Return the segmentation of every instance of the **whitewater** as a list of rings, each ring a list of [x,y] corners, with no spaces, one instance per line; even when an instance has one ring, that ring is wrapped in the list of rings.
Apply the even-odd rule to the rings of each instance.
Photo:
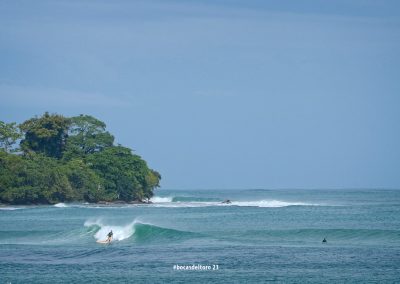
[[[225,202],[226,200],[211,201],[208,199],[192,197],[162,197],[156,196],[151,198],[152,206],[163,207],[197,207],[220,206],[235,206],[258,207],[274,207],[297,206],[317,206],[321,204],[315,204],[300,202],[289,202],[277,200],[257,200],[237,201],[233,201],[229,200],[229,204]]]
[[[226,282],[233,283],[259,283],[270,281],[289,283],[351,283],[355,282],[392,283],[398,282],[400,273],[400,191],[372,189],[360,190],[272,190],[257,189],[253,190],[159,190],[151,200],[152,204],[118,204],[108,205],[81,203],[64,203],[42,206],[0,206],[0,273],[2,281],[13,283],[99,283],[103,282],[122,283],[188,283]],[[173,265],[218,265],[219,269],[213,272],[173,271]],[[114,234],[113,243],[102,245],[95,241],[104,240],[111,229]],[[327,243],[322,243],[323,238],[327,238]]]

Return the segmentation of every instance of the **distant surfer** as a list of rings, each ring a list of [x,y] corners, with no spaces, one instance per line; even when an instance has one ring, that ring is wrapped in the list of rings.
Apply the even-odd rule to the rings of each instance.
[[[231,201],[228,199],[222,202],[224,204],[231,204]]]
[[[109,244],[111,242],[113,237],[113,233],[112,230],[107,234],[107,238],[106,240]]]
[[[327,243],[327,241],[325,237],[322,242],[323,243]]]

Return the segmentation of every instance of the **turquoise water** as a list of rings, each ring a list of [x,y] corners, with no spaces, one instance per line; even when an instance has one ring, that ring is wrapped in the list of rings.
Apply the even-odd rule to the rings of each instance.
[[[0,208],[0,283],[213,283],[261,283],[271,281],[287,283],[389,283],[400,282],[400,191],[390,190],[210,190],[186,191],[158,190],[153,205],[138,205],[104,206],[85,204],[58,204],[54,206],[17,206]],[[193,265],[209,266],[212,270],[174,270],[174,265],[186,266]],[[116,240],[109,245],[98,244],[95,240],[104,240],[107,233],[112,229]],[[230,199],[232,204],[221,204],[226,199]],[[327,241],[326,245],[321,242],[324,237]]]

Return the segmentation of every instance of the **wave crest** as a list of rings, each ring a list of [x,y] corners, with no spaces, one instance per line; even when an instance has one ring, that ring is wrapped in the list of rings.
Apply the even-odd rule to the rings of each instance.
[[[171,197],[163,197],[155,196],[151,198],[150,201],[154,203],[161,203],[172,202],[173,200],[173,198]]]
[[[105,240],[107,237],[107,235],[112,229],[113,233],[113,241],[120,241],[132,238],[136,241],[140,242],[161,239],[178,240],[184,238],[193,237],[198,234],[192,232],[182,231],[174,229],[162,227],[147,223],[143,223],[135,220],[128,224],[122,226],[106,224],[101,220],[89,221],[84,222],[85,227],[93,228],[94,238],[97,240]]]
[[[231,203],[232,205],[250,207],[266,207],[273,208],[277,207],[298,206],[316,206],[319,204],[313,204],[301,202],[289,202],[277,200],[260,200],[258,201],[234,201]]]
[[[64,203],[58,203],[53,206],[59,208],[65,208],[69,206]]]
[[[199,207],[222,206],[229,206],[252,207],[259,207],[274,208],[292,206],[321,206],[321,204],[308,203],[304,202],[289,201],[275,200],[259,200],[247,201],[243,200],[237,201],[231,201],[230,203],[226,203],[221,200],[217,198],[193,197],[184,197],[180,196],[174,197],[159,197],[155,196],[150,200],[153,202],[153,206],[158,207]]]
[[[100,241],[106,239],[108,234],[112,229],[113,233],[113,240],[120,241],[128,238],[132,236],[135,231],[134,228],[135,221],[123,226],[112,225],[104,224],[101,220],[97,220],[95,221],[86,221],[84,225],[86,227],[94,227],[92,226],[98,227],[98,229],[94,235],[95,239]]]

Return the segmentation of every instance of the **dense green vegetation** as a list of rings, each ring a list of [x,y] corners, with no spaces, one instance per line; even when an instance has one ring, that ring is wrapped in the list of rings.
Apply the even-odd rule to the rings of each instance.
[[[85,115],[68,118],[61,115],[45,113],[43,116],[31,118],[21,124],[0,122],[0,202],[14,204],[52,204],[60,202],[83,201],[90,202],[111,201],[145,201],[152,197],[154,188],[158,187],[161,177],[159,173],[149,168],[146,163],[140,156],[133,154],[131,149],[118,145],[114,145],[114,137],[106,129],[105,123],[91,116]]]

